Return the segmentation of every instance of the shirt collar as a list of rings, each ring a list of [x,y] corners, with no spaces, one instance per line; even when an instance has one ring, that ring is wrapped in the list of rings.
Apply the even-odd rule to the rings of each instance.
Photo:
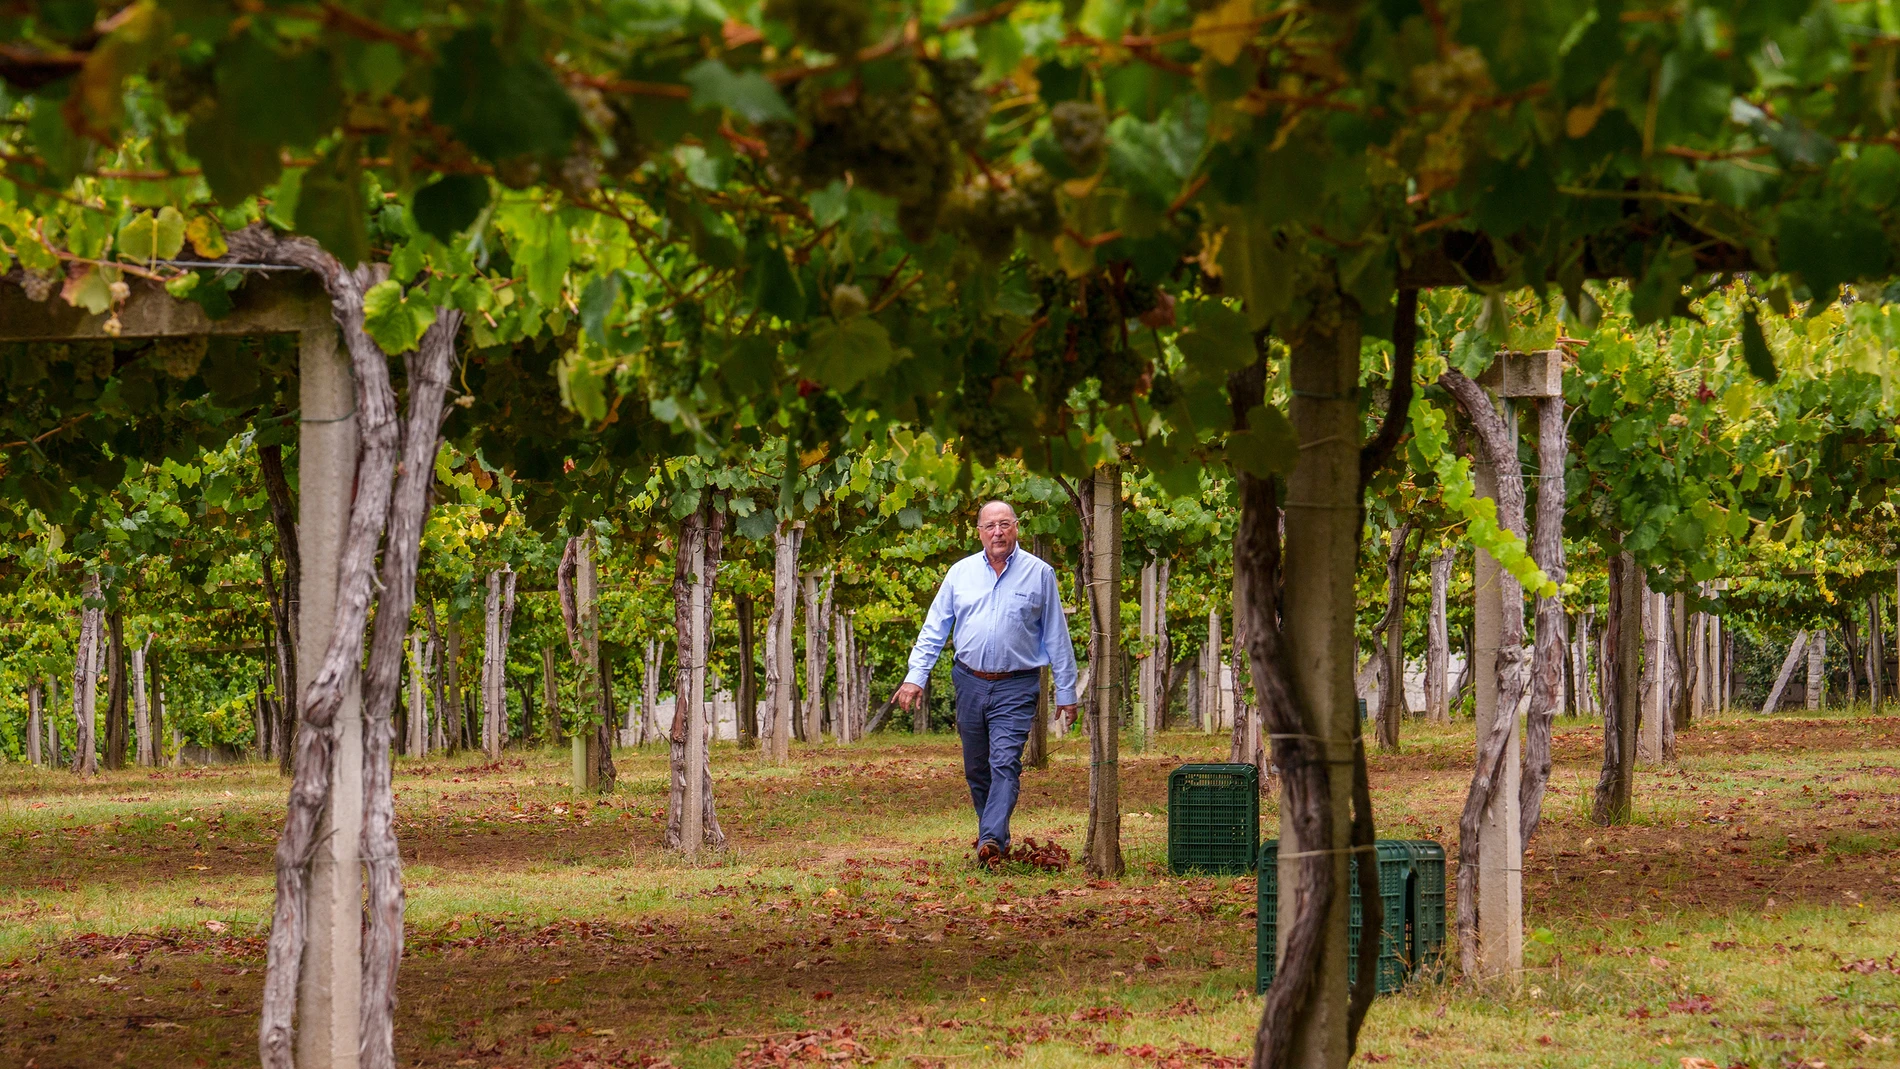
[[[998,580],[1007,573],[1010,567],[1022,552],[1020,540],[1005,561],[1004,570],[998,574],[989,563],[986,549],[980,549],[977,556],[985,570]]]

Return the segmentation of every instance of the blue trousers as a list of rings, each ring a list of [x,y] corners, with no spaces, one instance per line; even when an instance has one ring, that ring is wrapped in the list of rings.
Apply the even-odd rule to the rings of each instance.
[[[1033,724],[1039,689],[1039,678],[1035,674],[993,682],[974,677],[960,663],[953,666],[957,726],[962,745],[966,777],[977,818],[979,841],[992,841],[1006,848],[1010,844],[1009,822],[1019,795],[1022,755]]]

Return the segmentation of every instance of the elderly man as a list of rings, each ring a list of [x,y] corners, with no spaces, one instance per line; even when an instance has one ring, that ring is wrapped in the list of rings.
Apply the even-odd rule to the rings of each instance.
[[[1053,567],[1018,546],[1018,520],[1010,504],[992,500],[979,510],[978,525],[983,551],[958,561],[947,572],[909,657],[909,671],[895,698],[904,709],[914,710],[923,699],[923,688],[947,640],[954,634],[956,654],[953,669],[957,726],[961,738],[967,780],[978,822],[977,862],[995,869],[1006,855],[1010,840],[1009,822],[1018,797],[1022,753],[1034,720],[1041,667],[1051,667],[1060,713],[1066,717],[1075,711],[1077,669]]]

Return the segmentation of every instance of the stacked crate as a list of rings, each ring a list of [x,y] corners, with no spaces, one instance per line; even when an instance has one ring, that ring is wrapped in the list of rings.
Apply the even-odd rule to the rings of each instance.
[[[1249,763],[1205,763],[1180,765],[1170,773],[1168,787],[1169,865],[1175,875],[1194,873],[1243,875],[1254,871],[1259,831],[1259,784],[1257,767]]]
[[[1384,913],[1376,990],[1381,993],[1397,992],[1411,976],[1436,971],[1443,954],[1445,939],[1445,853],[1441,844],[1419,840],[1379,840],[1375,845]],[[1277,839],[1262,844],[1258,852],[1257,991],[1264,992],[1273,978],[1277,954]],[[1356,982],[1358,949],[1363,920],[1357,874],[1358,856],[1351,858],[1348,964],[1349,981]]]

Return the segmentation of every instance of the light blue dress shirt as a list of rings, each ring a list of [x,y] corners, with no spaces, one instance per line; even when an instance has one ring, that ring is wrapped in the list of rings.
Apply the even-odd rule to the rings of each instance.
[[[1018,546],[998,576],[982,551],[959,561],[949,569],[910,653],[906,682],[923,687],[947,640],[955,636],[956,658],[967,667],[982,672],[1010,672],[1049,666],[1052,671],[1057,706],[1076,704],[1077,669],[1054,568]]]

